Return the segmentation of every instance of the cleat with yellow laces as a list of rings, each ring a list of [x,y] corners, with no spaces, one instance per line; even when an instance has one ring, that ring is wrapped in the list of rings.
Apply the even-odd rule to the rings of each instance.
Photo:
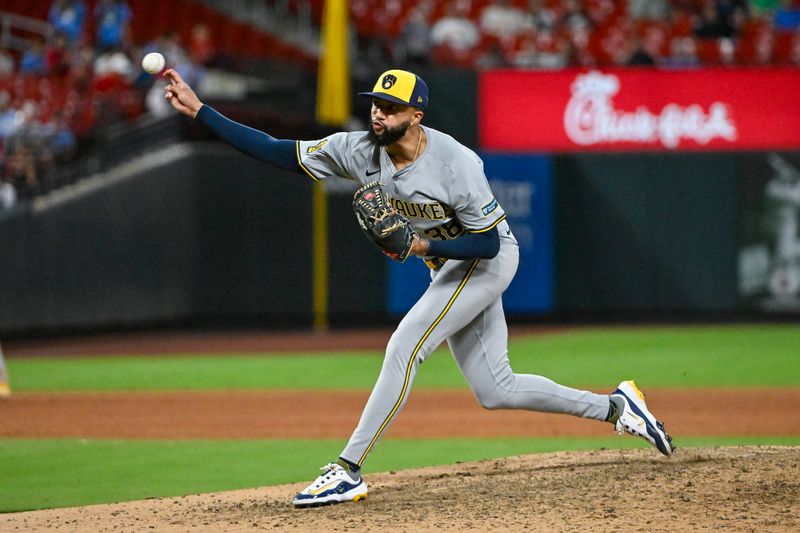
[[[665,456],[671,456],[675,448],[672,443],[672,438],[666,433],[663,423],[657,420],[647,407],[644,400],[644,394],[639,390],[634,381],[623,381],[610,396],[620,398],[624,401],[624,407],[621,411],[615,425],[615,430],[620,434],[626,433],[643,438],[653,445]]]

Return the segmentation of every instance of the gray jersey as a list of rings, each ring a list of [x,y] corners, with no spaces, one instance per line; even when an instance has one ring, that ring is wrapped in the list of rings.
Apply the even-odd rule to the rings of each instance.
[[[483,170],[483,163],[477,155],[448,135],[425,126],[427,141],[425,150],[416,161],[400,170],[396,169],[385,149],[370,142],[367,132],[341,132],[316,141],[298,141],[298,158],[303,169],[315,180],[333,176],[354,180],[362,184],[378,181],[394,208],[408,218],[414,230],[430,239],[446,240],[455,238],[466,232],[485,232],[497,226],[502,239],[514,240],[505,218],[505,212],[494,197]]]

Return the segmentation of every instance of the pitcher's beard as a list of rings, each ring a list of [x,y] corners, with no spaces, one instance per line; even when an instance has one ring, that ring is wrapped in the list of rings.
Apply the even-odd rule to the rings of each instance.
[[[410,126],[412,122],[408,121],[393,128],[385,127],[383,133],[379,135],[375,133],[374,126],[371,125],[368,134],[369,139],[376,144],[380,146],[387,146],[393,144],[403,137]]]

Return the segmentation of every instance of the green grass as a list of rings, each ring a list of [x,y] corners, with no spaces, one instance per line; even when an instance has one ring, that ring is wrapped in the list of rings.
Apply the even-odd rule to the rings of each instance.
[[[800,326],[742,325],[736,326],[609,328],[593,328],[515,338],[508,345],[514,371],[544,375],[564,384],[608,389],[623,379],[635,378],[643,387],[760,386],[800,386]],[[382,352],[356,353],[243,355],[239,354],[192,355],[152,357],[12,358],[7,361],[14,389],[18,391],[101,390],[308,389],[371,389],[380,369]],[[448,352],[440,348],[422,365],[415,384],[416,388],[466,388],[465,383]]]
[[[228,490],[311,480],[317,475],[317,467],[329,461],[345,443],[338,440],[282,440],[222,441],[200,440],[172,441],[81,440],[77,439],[0,439],[0,469],[3,481],[0,485],[0,512],[8,512],[114,502]],[[564,438],[440,439],[403,440],[385,439],[371,457],[366,473],[378,472],[550,451],[613,448],[635,448],[648,446],[639,439],[612,436],[607,438],[575,439]],[[680,446],[710,446],[754,444],[800,445],[800,436],[795,437],[721,438],[704,437],[680,439]]]
[[[0,439],[0,512],[79,505],[237,489],[313,479],[317,467],[329,461],[345,445],[343,441],[321,440],[213,441],[207,440],[151,441],[48,439]],[[765,386],[800,387],[800,330],[797,326],[751,326],[591,328],[512,339],[508,350],[515,371],[545,375],[564,384],[607,390],[622,379],[634,378],[644,387]],[[367,353],[144,356],[140,357],[6,358],[14,392],[40,391],[280,389],[371,389],[380,369],[382,353]],[[647,446],[641,439],[613,437],[598,439],[470,439],[384,440],[367,463],[367,473],[547,451]],[[440,349],[420,368],[415,388],[465,388],[465,383],[446,350]],[[726,437],[680,438],[678,446],[707,446],[741,444],[800,444],[800,434],[793,437]]]

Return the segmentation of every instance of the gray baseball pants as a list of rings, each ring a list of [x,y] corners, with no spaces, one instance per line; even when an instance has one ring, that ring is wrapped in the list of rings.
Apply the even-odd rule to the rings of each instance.
[[[382,369],[357,426],[340,457],[361,466],[385,431],[406,403],[418,368],[441,343],[446,340],[456,362],[480,405],[488,409],[517,409],[566,414],[600,420],[605,419],[609,409],[609,396],[565,387],[541,376],[514,373],[510,365],[507,348],[508,334],[501,296],[515,275],[519,259],[518,245],[502,238],[500,252],[492,260],[448,260],[439,271],[432,272],[432,282],[424,294],[402,320],[388,343]]]

